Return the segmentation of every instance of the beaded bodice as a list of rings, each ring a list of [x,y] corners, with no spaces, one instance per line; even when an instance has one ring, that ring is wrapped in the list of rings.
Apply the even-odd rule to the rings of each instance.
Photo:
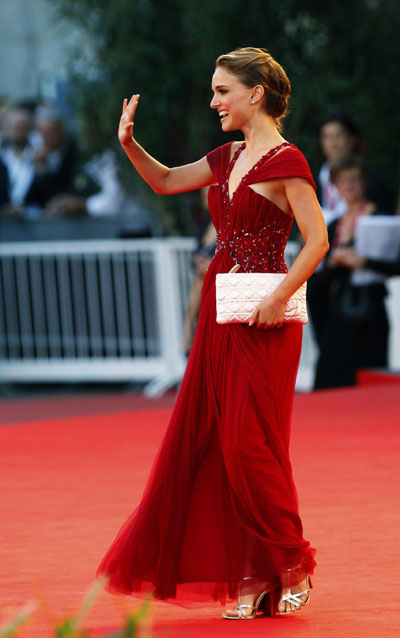
[[[246,272],[288,272],[284,259],[284,252],[292,224],[292,218],[286,214],[270,200],[251,189],[247,182],[265,181],[265,164],[285,146],[291,146],[288,142],[284,143],[272,149],[259,160],[242,179],[230,200],[228,184],[231,171],[238,157],[245,145],[241,145],[235,153],[226,168],[225,175],[219,186],[211,187],[217,190],[210,196],[210,207],[214,223],[217,229],[216,255],[223,250],[227,250],[235,262]],[[257,181],[257,173],[261,175]]]

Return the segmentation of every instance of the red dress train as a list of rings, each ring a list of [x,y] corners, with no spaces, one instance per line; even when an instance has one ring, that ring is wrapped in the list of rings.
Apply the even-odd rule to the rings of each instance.
[[[204,281],[199,319],[185,374],[171,419],[139,505],[124,525],[99,566],[98,574],[107,575],[109,592],[128,594],[150,589],[157,598],[181,601],[224,600],[236,597],[240,580],[247,575],[269,582],[271,589],[280,590],[280,575],[290,570],[289,585],[300,581],[302,571],[313,573],[315,552],[304,538],[288,452],[293,398],[301,347],[302,329],[301,325],[284,325],[281,329],[262,330],[242,324],[218,325],[216,321],[215,294],[215,274],[229,271],[236,262],[247,272],[287,272],[283,254],[293,220],[273,203],[251,189],[251,184],[276,178],[303,177],[315,186],[307,161],[297,147],[286,142],[268,153],[243,177],[230,203],[228,193],[229,174],[244,144],[236,152],[230,161],[231,142],[209,153],[207,157],[217,183],[210,188],[209,202],[212,218],[218,232],[216,252]]]

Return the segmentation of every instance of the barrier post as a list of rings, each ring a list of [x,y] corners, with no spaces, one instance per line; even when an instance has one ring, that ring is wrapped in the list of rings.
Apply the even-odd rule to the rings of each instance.
[[[180,315],[180,292],[178,284],[178,274],[176,270],[176,263],[173,245],[167,241],[162,241],[155,252],[156,307],[160,336],[162,358],[164,363],[164,371],[149,382],[145,387],[144,391],[147,396],[152,397],[158,396],[166,390],[180,381],[183,375],[186,363],[181,347],[182,319]]]

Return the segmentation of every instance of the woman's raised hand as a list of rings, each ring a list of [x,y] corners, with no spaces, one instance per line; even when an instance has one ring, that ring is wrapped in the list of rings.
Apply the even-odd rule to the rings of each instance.
[[[134,118],[140,95],[136,94],[131,97],[129,101],[125,98],[123,102],[122,110],[122,114],[120,120],[118,132],[118,138],[122,146],[127,145],[132,141],[132,131],[134,124]]]

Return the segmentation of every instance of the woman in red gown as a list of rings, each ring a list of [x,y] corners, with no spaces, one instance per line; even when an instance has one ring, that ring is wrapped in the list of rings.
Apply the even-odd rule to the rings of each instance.
[[[193,345],[174,411],[145,489],[142,501],[122,528],[98,569],[98,575],[106,575],[110,592],[129,594],[150,589],[157,598],[181,601],[224,600],[239,596],[238,604],[223,614],[224,618],[249,619],[262,609],[267,613],[290,613],[305,605],[309,597],[309,574],[313,573],[315,552],[303,536],[288,450],[293,397],[301,347],[302,326],[283,324],[285,302],[314,270],[328,249],[323,216],[315,195],[315,186],[308,164],[299,149],[282,138],[279,124],[286,111],[291,86],[285,72],[265,49],[245,47],[218,58],[212,81],[212,108],[218,111],[223,131],[242,130],[246,141],[225,144],[193,164],[170,169],[156,161],[132,138],[132,126],[140,95],[124,101],[118,137],[133,166],[157,193],[167,194],[196,189],[211,184],[208,203],[217,232],[217,248],[204,282],[200,313]],[[254,311],[249,324],[216,324],[215,273],[227,272],[237,263],[245,272],[287,272],[283,254],[294,215],[305,243],[283,283]]]

